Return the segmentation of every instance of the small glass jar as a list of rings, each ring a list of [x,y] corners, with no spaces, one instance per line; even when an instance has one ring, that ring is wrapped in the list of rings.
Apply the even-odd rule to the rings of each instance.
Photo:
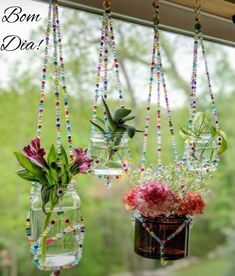
[[[35,263],[39,269],[46,270],[53,270],[62,267],[71,267],[76,264],[77,264],[81,257],[81,253],[83,238],[83,234],[78,227],[80,224],[80,199],[77,193],[76,184],[69,184],[59,204],[51,210],[49,202],[47,205],[46,210],[47,216],[42,210],[41,185],[38,184],[31,202],[30,215],[32,238],[36,246],[40,248]],[[72,231],[68,231],[70,225],[75,229]],[[50,229],[44,238],[43,238],[48,229]]]
[[[90,157],[94,160],[93,163],[92,171],[94,175],[101,176],[114,176],[121,175],[125,172],[128,172],[129,163],[130,163],[129,157],[128,138],[127,133],[121,133],[119,132],[115,133],[111,136],[105,135],[100,132],[91,132],[90,141],[89,153]]]
[[[194,171],[203,172],[210,172],[216,170],[218,165],[219,158],[216,152],[217,150],[217,145],[215,140],[216,139],[211,136],[211,134],[203,134],[200,139],[191,139],[187,141],[186,140],[188,151],[188,159],[189,169]]]
[[[171,235],[185,222],[186,218],[185,216],[171,216],[167,217],[158,217],[154,218],[146,217],[142,217],[143,221],[142,222],[135,218],[135,237],[134,252],[143,257],[153,259],[176,260],[183,258],[188,256],[189,229],[189,224],[186,224],[180,232],[175,236],[171,239],[165,243],[162,251],[163,255],[161,255],[160,244],[157,240],[153,238],[147,230],[143,226],[144,222],[154,234],[161,240],[165,240]]]

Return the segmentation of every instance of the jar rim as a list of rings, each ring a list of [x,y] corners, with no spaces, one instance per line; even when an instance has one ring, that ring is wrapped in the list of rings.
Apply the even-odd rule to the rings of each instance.
[[[150,223],[160,223],[164,224],[167,223],[165,224],[172,223],[181,223],[188,218],[187,217],[186,215],[173,215],[167,216],[161,215],[163,216],[158,216],[154,218],[152,217],[146,217],[142,216],[143,220],[146,222],[148,221]]]

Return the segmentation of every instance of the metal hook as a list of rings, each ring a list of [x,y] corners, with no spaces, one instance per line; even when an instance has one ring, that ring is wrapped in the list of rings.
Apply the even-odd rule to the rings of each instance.
[[[110,10],[111,6],[111,0],[104,0],[103,2],[103,6],[105,10]]]
[[[200,3],[202,3],[201,0],[195,0],[194,10],[196,14],[200,14],[201,10],[201,8],[202,4]]]

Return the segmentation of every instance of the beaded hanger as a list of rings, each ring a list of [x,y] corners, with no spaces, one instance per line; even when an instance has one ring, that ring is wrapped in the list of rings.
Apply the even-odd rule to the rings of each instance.
[[[168,123],[170,131],[173,148],[174,159],[177,169],[180,175],[179,164],[179,160],[175,137],[171,111],[170,109],[168,95],[165,78],[161,55],[160,43],[159,28],[159,0],[153,0],[152,3],[155,13],[153,20],[154,26],[154,38],[152,54],[152,59],[151,63],[149,85],[148,96],[146,112],[145,123],[144,138],[142,154],[140,171],[143,172],[145,171],[146,156],[148,139],[149,134],[150,116],[154,79],[156,76],[157,82],[157,122],[156,126],[157,140],[157,169],[160,170],[162,169],[162,159],[161,136],[161,93],[160,95],[161,83],[163,88],[167,114]]]
[[[207,79],[208,87],[211,103],[212,108],[212,112],[216,129],[218,130],[219,129],[219,125],[217,112],[215,103],[214,96],[212,89],[210,76],[208,66],[207,60],[204,43],[203,35],[201,29],[201,1],[196,0],[195,5],[195,22],[194,31],[195,29],[194,43],[193,68],[191,82],[190,104],[189,126],[191,129],[192,127],[192,121],[194,117],[196,112],[197,102],[196,91],[197,93],[197,76],[198,54],[198,49],[200,45],[201,47]]]
[[[49,0],[48,19],[45,40],[45,47],[42,71],[41,86],[40,99],[38,113],[37,131],[36,134],[39,139],[41,138],[41,134],[43,122],[44,107],[45,99],[46,82],[48,73],[48,52],[50,41],[50,37],[52,34],[53,50],[53,73],[54,85],[55,107],[56,146],[58,164],[61,164],[61,112],[60,108],[61,102],[60,97],[61,99],[60,91],[62,90],[63,96],[62,94],[63,101],[65,120],[67,136],[67,140],[69,149],[69,156],[71,160],[74,160],[71,131],[70,115],[69,110],[69,103],[66,83],[64,59],[63,56],[62,37],[60,27],[59,13],[57,0]],[[50,224],[45,231],[47,235],[57,222],[57,220],[63,219],[66,225],[64,231],[55,235],[47,240],[47,244],[52,243],[58,239],[62,238],[67,233],[72,232],[75,240],[76,240],[79,249],[73,262],[67,265],[59,267],[56,267],[56,272],[58,276],[60,269],[68,269],[78,264],[82,255],[82,247],[84,236],[84,231],[83,218],[81,218],[80,224],[72,225],[70,221],[64,217],[63,218],[64,213],[61,208],[62,204],[62,200],[60,197],[58,206],[59,206],[55,219]],[[26,222],[26,232],[29,243],[31,246],[31,251],[33,255],[33,261],[37,268],[41,270],[50,270],[52,269],[41,265],[40,262],[40,245],[44,232],[37,241],[34,242],[31,231],[31,227],[30,216],[28,215]],[[35,193],[35,183],[32,183],[32,190],[30,194],[30,201],[32,201]],[[61,175],[58,178],[58,184],[59,182]]]
[[[96,80],[95,96],[93,106],[92,122],[96,122],[98,104],[99,96],[103,96],[106,100],[108,96],[107,94],[108,92],[108,75],[109,53],[110,49],[113,56],[114,68],[118,90],[120,106],[122,108],[124,108],[123,95],[120,78],[120,72],[119,70],[120,66],[118,60],[115,39],[111,15],[111,0],[104,0],[103,3],[104,11],[102,20],[102,24],[100,40],[99,58],[98,62]],[[106,126],[108,120],[106,112],[105,113],[105,109],[103,113]],[[103,87],[101,86],[102,76],[103,72]],[[92,131],[94,131],[94,127],[92,124]],[[108,132],[108,129],[105,130]]]
[[[57,150],[58,156],[60,156],[61,150],[61,127],[60,96],[60,85],[61,83],[63,94],[64,113],[65,117],[67,134],[67,140],[69,147],[70,158],[72,161],[74,157],[73,155],[72,146],[71,125],[70,120],[69,105],[65,73],[65,68],[63,55],[62,38],[60,28],[60,24],[59,17],[57,0],[53,1],[49,0],[49,5],[48,20],[45,40],[46,44],[44,52],[44,60],[42,70],[41,88],[39,108],[38,115],[38,119],[37,136],[40,140],[43,121],[45,94],[46,83],[48,67],[48,49],[50,40],[51,30],[52,28],[53,32],[53,65],[54,87],[55,102],[56,114],[56,123],[55,123],[57,135],[56,140]]]
[[[201,28],[201,0],[196,0],[194,9],[195,15],[194,36],[193,59],[192,74],[191,79],[190,102],[189,118],[188,122],[188,126],[192,131],[193,125],[193,120],[197,111],[197,88],[198,80],[198,52],[200,46],[202,53],[206,75],[209,95],[210,97],[211,107],[215,128],[218,132],[219,128],[219,123],[217,111],[214,94],[212,88],[210,75],[207,60],[204,42],[203,34]],[[191,159],[187,153],[194,152],[194,148],[192,146],[190,149],[190,145],[186,143],[185,148],[185,153],[183,157],[183,163],[187,163],[188,159]],[[215,157],[215,162],[218,163],[219,159],[219,153]]]
[[[169,103],[168,94],[165,78],[161,55],[160,41],[159,28],[159,0],[153,0],[152,5],[154,9],[155,14],[153,18],[154,28],[154,38],[150,74],[148,96],[145,121],[144,139],[140,170],[141,174],[145,172],[147,145],[149,133],[150,117],[153,87],[154,83],[154,79],[156,76],[157,84],[157,121],[156,125],[157,141],[157,171],[161,171],[163,168],[162,162],[161,133],[161,84],[163,88],[167,114],[168,124],[171,136],[172,143],[173,147],[174,161],[178,175],[179,181],[181,183],[180,188],[183,194],[184,192],[183,180],[182,178],[179,160],[175,137],[171,111]],[[191,221],[190,217],[186,217],[185,221],[171,234],[163,240],[158,237],[148,226],[143,220],[141,214],[136,211],[133,215],[133,219],[136,219],[140,221],[142,225],[152,238],[158,242],[160,246],[160,259],[162,264],[165,264],[164,257],[164,248],[166,243],[172,239],[186,227]]]
[[[111,14],[111,0],[104,0],[103,3],[104,11],[102,21],[101,33],[100,40],[99,56],[97,70],[96,78],[95,93],[93,105],[92,122],[96,123],[97,119],[97,114],[99,98],[103,97],[106,100],[108,97],[108,72],[111,71],[108,67],[109,63],[109,54],[113,55],[113,66],[112,70],[115,72],[117,87],[118,96],[120,108],[124,108],[123,94],[121,82],[120,77],[120,65],[118,61],[117,52],[114,33]],[[103,117],[105,125],[105,131],[108,137],[110,132],[108,126],[108,119],[107,114],[104,107],[103,109]],[[112,176],[104,175],[106,188],[111,187],[111,182]],[[93,124],[91,127],[91,135],[95,132],[95,128]],[[128,157],[130,154],[128,152]],[[118,179],[118,176],[115,177]]]

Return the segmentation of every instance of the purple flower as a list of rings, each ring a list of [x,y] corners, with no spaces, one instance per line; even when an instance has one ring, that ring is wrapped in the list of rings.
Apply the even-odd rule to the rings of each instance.
[[[30,144],[24,147],[22,151],[25,156],[32,162],[37,165],[41,167],[46,165],[47,164],[46,161],[43,156],[46,154],[44,153],[46,153],[44,148],[40,148],[40,139],[38,138],[34,138],[36,139],[32,140]]]
[[[75,168],[74,173],[76,174],[80,173],[82,174],[86,174],[90,168],[93,160],[88,157],[85,151],[81,148],[76,148],[75,150],[74,148],[75,159],[74,164]]]

